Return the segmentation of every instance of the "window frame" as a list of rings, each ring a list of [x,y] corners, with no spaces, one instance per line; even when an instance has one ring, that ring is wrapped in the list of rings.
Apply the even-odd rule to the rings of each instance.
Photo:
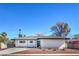
[[[33,40],[30,40],[30,43],[33,43]]]
[[[19,43],[25,43],[25,40],[20,40]]]

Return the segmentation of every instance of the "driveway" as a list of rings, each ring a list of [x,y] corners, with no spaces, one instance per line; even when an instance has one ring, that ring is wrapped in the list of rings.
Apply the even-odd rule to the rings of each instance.
[[[28,50],[28,48],[7,48],[9,49],[2,50],[0,51],[0,55],[9,54],[21,51]]]

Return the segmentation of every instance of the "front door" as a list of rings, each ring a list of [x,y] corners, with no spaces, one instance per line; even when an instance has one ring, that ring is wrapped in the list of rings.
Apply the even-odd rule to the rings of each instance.
[[[38,49],[40,46],[40,41],[38,39],[37,44]]]

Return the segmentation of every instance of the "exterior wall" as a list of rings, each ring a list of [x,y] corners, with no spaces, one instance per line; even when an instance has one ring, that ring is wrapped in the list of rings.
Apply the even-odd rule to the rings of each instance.
[[[15,40],[15,47],[27,47],[27,40],[25,40],[25,43],[21,43],[19,42],[23,40]]]
[[[73,48],[74,47],[73,44],[69,43],[68,44],[68,48]]]
[[[60,49],[65,48],[65,40],[60,39],[62,40],[58,39],[60,40],[56,39],[40,39],[40,44],[41,48],[56,48]]]
[[[28,47],[30,47],[33,48],[31,47],[36,48],[37,46],[37,40],[28,40]],[[33,41],[33,43],[30,43],[30,41]]]
[[[73,48],[78,49],[79,49],[79,44],[73,44]]]
[[[25,43],[21,43],[19,42],[23,40],[15,40],[15,47],[29,47],[29,48],[33,47],[33,48],[37,47],[37,41],[35,40],[25,40]],[[30,43],[30,41],[33,41],[33,43]]]

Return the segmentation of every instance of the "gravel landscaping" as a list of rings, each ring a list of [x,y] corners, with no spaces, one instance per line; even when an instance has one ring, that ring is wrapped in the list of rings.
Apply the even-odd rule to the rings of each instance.
[[[37,49],[33,49],[21,51],[13,53],[11,54],[79,54],[79,50],[77,49],[39,49],[35,48]]]

